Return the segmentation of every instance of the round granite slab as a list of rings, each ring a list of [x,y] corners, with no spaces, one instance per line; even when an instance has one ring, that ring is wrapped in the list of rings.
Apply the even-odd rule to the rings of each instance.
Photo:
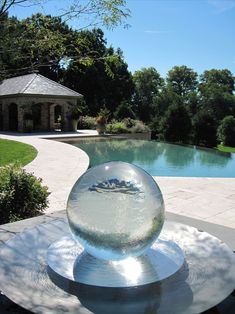
[[[149,313],[184,314],[200,313],[219,303],[229,295],[235,287],[235,257],[232,251],[218,239],[205,232],[201,232],[192,227],[172,222],[166,222],[159,239],[163,241],[173,241],[181,248],[185,256],[185,262],[178,272],[162,281],[138,287],[124,288],[108,288],[91,286],[75,282],[58,275],[47,265],[46,256],[48,248],[52,243],[69,234],[67,223],[64,219],[58,219],[49,223],[40,225],[15,236],[0,247],[0,288],[6,296],[19,305],[35,313],[73,313],[86,314],[90,313],[135,314]]]

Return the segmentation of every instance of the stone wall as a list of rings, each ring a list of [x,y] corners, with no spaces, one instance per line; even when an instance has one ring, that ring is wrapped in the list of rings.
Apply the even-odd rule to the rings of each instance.
[[[69,114],[74,106],[77,104],[77,99],[60,98],[50,97],[28,97],[22,96],[20,97],[10,97],[2,98],[1,101],[3,123],[2,127],[3,131],[9,131],[10,126],[9,123],[9,106],[12,104],[17,104],[18,112],[18,132],[24,132],[25,128],[24,115],[27,113],[32,114],[32,106],[36,104],[41,104],[41,123],[40,127],[41,131],[47,131],[54,130],[54,109],[56,105],[61,106],[62,124],[62,131],[72,131],[72,124],[69,118]]]
[[[151,132],[147,132],[143,133],[125,133],[114,135],[110,135],[113,137],[120,137],[130,139],[147,140],[151,140]]]

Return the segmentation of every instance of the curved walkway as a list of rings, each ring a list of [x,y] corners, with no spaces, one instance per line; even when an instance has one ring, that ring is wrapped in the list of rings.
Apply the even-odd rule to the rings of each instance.
[[[26,136],[13,136],[0,134],[0,138],[19,141],[32,145],[37,149],[38,153],[37,157],[30,163],[24,167],[27,172],[34,173],[35,176],[42,178],[44,185],[48,186],[50,192],[49,199],[49,206],[45,213],[51,213],[56,211],[65,210],[68,196],[72,187],[78,178],[87,170],[89,163],[89,158],[85,152],[71,145],[51,140],[41,139],[36,137]]]

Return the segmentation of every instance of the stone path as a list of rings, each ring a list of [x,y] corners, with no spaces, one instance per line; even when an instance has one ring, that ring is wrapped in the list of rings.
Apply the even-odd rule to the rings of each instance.
[[[0,138],[10,139],[26,143],[32,145],[37,149],[38,153],[37,157],[29,164],[25,166],[26,171],[34,173],[34,175],[43,179],[43,184],[48,186],[50,192],[49,199],[49,207],[44,213],[50,213],[56,211],[65,210],[68,196],[72,187],[78,178],[87,170],[89,163],[89,158],[85,152],[71,145],[51,140],[41,139],[35,136],[17,136],[1,135],[0,133]]]

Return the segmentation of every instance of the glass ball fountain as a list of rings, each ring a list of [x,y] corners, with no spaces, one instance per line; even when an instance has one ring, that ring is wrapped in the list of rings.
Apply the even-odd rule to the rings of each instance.
[[[184,254],[177,244],[164,238],[161,232],[164,222],[164,203],[161,191],[153,178],[141,168],[129,163],[117,161],[101,164],[89,169],[77,180],[72,189],[67,202],[67,215],[70,234],[51,244],[47,252],[47,262],[51,269],[61,276],[68,279],[79,283],[103,287],[127,287],[143,285],[165,279],[177,271],[182,265],[184,261]]]
[[[162,194],[157,184],[150,175],[140,168],[131,164],[118,161],[120,162],[109,162],[94,167],[88,170],[75,184],[70,194],[67,205],[67,215],[70,228],[73,238],[81,244],[89,254],[99,259],[112,260],[121,260],[126,258],[140,256],[149,247],[154,243],[161,231],[164,221],[164,203]]]

